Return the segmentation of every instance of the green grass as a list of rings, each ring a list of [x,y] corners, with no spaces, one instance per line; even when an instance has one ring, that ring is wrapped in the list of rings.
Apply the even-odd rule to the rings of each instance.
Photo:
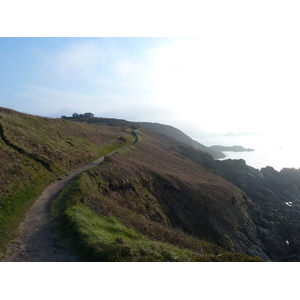
[[[125,227],[116,217],[104,217],[97,214],[83,205],[74,205],[65,210],[64,214],[70,227],[76,234],[76,246],[78,251],[89,261],[122,262],[136,261],[151,262],[159,262],[168,261],[175,262],[204,261],[259,261],[259,260],[242,255],[237,254],[223,253],[217,256],[208,254],[201,254],[188,250],[177,247],[173,245],[152,240],[132,229]]]
[[[2,197],[0,199],[0,253],[4,254],[6,250],[7,243],[17,237],[18,232],[17,230],[20,222],[24,221],[26,213],[31,206],[42,192],[50,183],[54,181],[54,176],[50,174],[45,172],[44,174],[40,174],[41,176],[35,178],[18,189],[12,192],[10,196]]]
[[[16,150],[29,157],[44,164],[50,170],[58,174],[62,174],[71,167],[73,167],[83,162],[88,162],[108,153],[111,149],[115,149],[127,143],[132,138],[129,132],[129,128],[118,128],[110,126],[100,125],[95,125],[73,122],[61,119],[54,119],[38,117],[20,113],[10,110],[0,108],[0,113],[1,119],[0,124],[3,131],[3,140]]]
[[[11,240],[16,237],[18,225],[24,220],[26,212],[43,190],[60,175],[68,173],[70,169],[86,164],[112,151],[129,144],[133,138],[130,132],[131,128],[119,128],[102,125],[97,126],[88,124],[72,122],[60,119],[45,118],[21,113],[8,109],[0,107],[0,253],[5,253],[7,244]]]
[[[98,166],[80,175],[68,185],[52,203],[51,209],[63,234],[64,238],[70,239],[73,251],[80,255],[85,261],[260,261],[259,259],[240,254],[232,253],[217,245],[191,236],[178,229],[174,228],[170,225],[159,204],[153,195],[151,179],[140,174],[132,179],[129,169],[125,171],[121,168],[112,168],[114,157],[105,165]],[[122,153],[122,159],[126,158],[125,152],[132,153],[131,147]],[[150,220],[155,215],[161,217],[158,222]]]

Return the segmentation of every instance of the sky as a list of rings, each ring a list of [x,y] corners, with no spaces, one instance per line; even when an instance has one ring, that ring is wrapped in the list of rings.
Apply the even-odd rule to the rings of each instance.
[[[40,31],[28,21],[28,31],[22,29],[26,22],[11,31],[0,33],[0,106],[36,115],[52,117],[70,116],[75,112],[80,113],[91,112],[98,117],[119,118],[131,121],[142,121],[157,122],[174,126],[189,134],[200,133],[248,132],[252,133],[297,132],[300,73],[300,25],[299,10],[294,1],[233,1],[202,3],[192,9],[188,0],[185,7],[174,4],[168,18],[150,7],[138,7],[150,13],[143,18],[133,13],[122,18],[119,11],[119,25],[112,30],[96,32],[88,28],[82,33],[80,25],[71,31],[53,29],[48,25]],[[111,26],[115,22],[107,17],[103,22]],[[81,13],[79,6],[75,12]],[[88,24],[90,18],[84,17]],[[150,20],[153,28],[149,29]],[[75,25],[76,18],[71,19]],[[168,4],[162,1],[164,7]]]

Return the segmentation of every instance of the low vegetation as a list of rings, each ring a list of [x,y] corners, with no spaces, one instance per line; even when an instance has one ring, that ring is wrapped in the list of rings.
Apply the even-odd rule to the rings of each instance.
[[[82,174],[65,189],[53,203],[52,209],[67,237],[73,236],[73,246],[77,252],[84,256],[86,260],[99,261],[259,261],[259,259],[230,252],[234,247],[233,237],[248,221],[242,192],[234,186],[179,153],[183,145],[145,128],[138,128],[139,142],[132,147],[123,150],[108,158],[104,164]],[[204,155],[200,150],[198,156]]]
[[[78,165],[85,164],[118,148],[131,142],[130,128],[105,126],[96,126],[88,124],[71,122],[66,120],[45,118],[28,115],[0,107],[0,224],[0,252],[5,252],[7,242],[15,236],[17,227],[24,217],[26,211],[47,186],[59,176]]]
[[[229,253],[216,246],[195,240],[194,242],[204,247],[198,252],[176,246],[171,243],[161,242],[150,238],[133,229],[123,225],[116,217],[104,217],[97,214],[83,205],[75,205],[70,207],[64,212],[67,220],[71,228],[71,234],[76,232],[76,238],[73,242],[76,250],[85,260],[90,261],[130,262],[137,261],[149,262],[166,261],[176,262],[193,261],[259,261],[259,259],[249,257],[244,255]]]
[[[178,141],[147,128],[137,127],[138,143],[106,157],[105,163],[95,167],[77,176],[59,195],[52,204],[52,212],[64,237],[69,240],[73,250],[86,261],[260,261],[260,259],[235,253],[235,240],[250,221],[247,212],[243,192],[233,185],[217,176],[214,172],[200,165],[203,161],[211,159],[211,156]],[[38,117],[0,108],[0,252],[5,252],[6,244],[15,236],[18,225],[24,218],[26,211],[41,193],[45,187],[72,168],[88,163],[99,157],[132,142],[131,127],[125,122],[112,119],[110,125],[81,123],[62,119],[54,119]]]

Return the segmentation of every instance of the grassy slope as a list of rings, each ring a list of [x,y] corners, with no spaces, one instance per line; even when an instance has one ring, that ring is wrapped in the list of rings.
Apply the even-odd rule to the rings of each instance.
[[[194,163],[181,153],[190,155],[192,150],[184,151],[185,145],[146,128],[138,128],[139,143],[108,158],[106,163],[83,174],[63,191],[53,205],[53,210],[59,218],[68,234],[74,235],[74,243],[90,260],[119,261],[163,261],[167,260],[182,261],[243,261],[254,260],[248,256],[235,254],[225,251],[234,249],[233,238],[249,221],[244,200],[244,193],[234,186],[203,167]],[[201,151],[193,150],[192,159],[199,155],[199,160],[204,159]]]
[[[207,147],[192,139],[184,133],[178,129],[171,126],[157,123],[147,122],[132,122],[124,120],[108,118],[97,118],[99,117],[91,118],[75,118],[69,117],[71,118],[65,118],[72,121],[81,122],[86,122],[92,124],[97,124],[99,125],[104,124],[116,126],[133,126],[138,128],[141,126],[152,129],[176,140],[191,146],[204,152],[207,152],[215,158],[224,158],[225,156],[221,151],[210,148],[212,147]]]
[[[174,139],[184,143],[191,146],[204,152],[206,152],[213,156],[215,158],[222,158],[226,156],[221,152],[221,151],[207,147],[200,143],[194,140],[184,133],[178,129],[171,126],[157,123],[145,122],[140,122],[136,124],[138,124],[156,131],[173,138]]]
[[[126,129],[106,126],[97,126],[58,119],[43,118],[21,113],[0,107],[0,252],[4,252],[6,243],[16,235],[16,229],[29,207],[45,188],[60,175],[68,172],[68,170],[78,165],[87,163],[131,141],[132,137]]]

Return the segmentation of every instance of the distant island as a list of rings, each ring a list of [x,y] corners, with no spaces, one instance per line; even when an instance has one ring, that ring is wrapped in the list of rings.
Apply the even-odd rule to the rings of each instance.
[[[247,152],[245,151],[250,152],[255,150],[251,148],[245,148],[239,145],[229,146],[214,145],[214,146],[209,147],[213,150],[221,151],[225,151],[242,152]]]

